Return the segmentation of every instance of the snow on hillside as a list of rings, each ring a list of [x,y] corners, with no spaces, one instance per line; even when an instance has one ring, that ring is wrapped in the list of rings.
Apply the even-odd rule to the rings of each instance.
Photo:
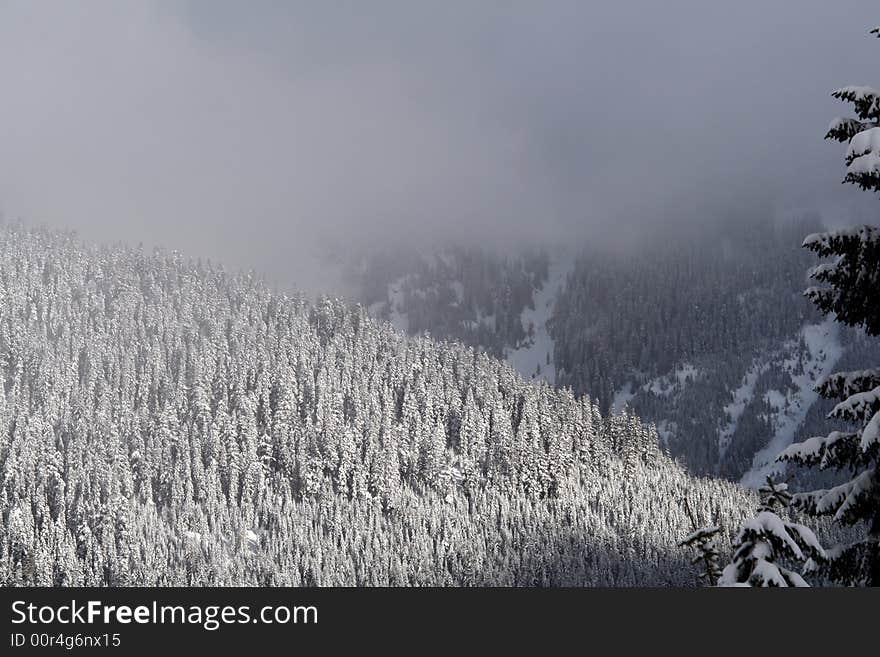
[[[797,430],[804,420],[808,410],[818,399],[818,394],[814,389],[817,382],[832,372],[842,353],[842,347],[839,340],[838,327],[831,317],[821,323],[808,325],[802,329],[801,334],[807,347],[808,360],[801,365],[795,357],[784,361],[783,366],[790,374],[796,389],[787,395],[775,390],[768,391],[765,398],[775,410],[774,433],[766,447],[755,454],[752,468],[741,479],[742,485],[754,488],[760,486],[768,475],[774,474],[779,468],[774,459],[780,452],[792,443]]]
[[[554,342],[547,330],[547,322],[552,316],[556,300],[563,287],[567,277],[574,267],[574,257],[566,253],[556,253],[550,260],[547,282],[534,294],[534,309],[526,308],[522,314],[522,325],[527,332],[531,326],[533,333],[531,341],[514,349],[508,348],[504,349],[504,356],[508,363],[527,378],[543,380],[554,385],[556,373],[553,358]]]
[[[658,397],[667,397],[675,391],[679,391],[695,380],[700,377],[700,371],[692,364],[686,362],[681,364],[667,374],[650,380],[640,386],[628,382],[615,392],[611,405],[614,412],[619,412],[640,392],[648,392]],[[672,435],[675,423],[670,423],[660,420],[665,424],[667,436]],[[633,374],[636,379],[645,379],[644,373],[634,371]]]
[[[408,332],[409,324],[408,315],[401,310],[404,306],[403,286],[406,277],[403,277],[388,285],[389,320],[396,329],[404,333]]]
[[[745,413],[758,401],[765,401],[769,408],[770,435],[762,449],[755,453],[749,469],[741,478],[741,484],[750,487],[761,486],[767,474],[775,472],[775,456],[793,441],[809,410],[819,400],[814,388],[818,381],[833,371],[843,352],[838,333],[838,326],[831,318],[819,323],[809,324],[801,328],[796,337],[755,358],[731,392],[732,398],[722,407],[725,415],[717,429],[719,463],[723,462],[734,440]],[[656,424],[662,440],[667,444],[679,434],[678,420],[683,419],[676,415],[675,400],[690,386],[703,380],[707,372],[688,362],[682,362],[666,374],[647,380],[643,373],[632,371],[633,378],[615,391],[611,406],[614,412],[620,412],[624,406],[635,401],[638,410],[647,396],[661,404],[670,399],[670,416],[664,416],[663,410],[651,418]],[[762,376],[772,372],[786,376],[792,386],[786,390],[767,389],[761,384]],[[688,425],[684,430],[693,431]]]
[[[642,386],[641,389],[645,391],[649,391],[658,396],[667,396],[675,390],[683,388],[688,382],[696,379],[699,375],[699,371],[690,363],[683,363],[670,374],[665,376],[655,378]]]
[[[733,400],[723,408],[730,418],[726,425],[719,434],[719,453],[723,457],[736,430],[740,418],[749,402],[753,399],[755,387],[759,376],[769,369],[769,363],[756,361],[747,371],[742,383],[733,393]]]
[[[631,382],[628,382],[615,392],[612,402],[611,407],[615,413],[620,413],[626,404],[627,405],[632,399],[636,393]]]

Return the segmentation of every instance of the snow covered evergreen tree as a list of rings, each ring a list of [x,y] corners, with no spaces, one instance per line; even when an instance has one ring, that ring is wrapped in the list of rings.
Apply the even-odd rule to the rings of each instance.
[[[806,466],[848,470],[852,476],[838,486],[795,495],[794,504],[813,515],[830,516],[843,525],[866,525],[865,537],[851,544],[839,546],[829,551],[828,559],[818,567],[829,579],[849,585],[880,585],[880,420],[880,368],[833,374],[816,388],[826,398],[841,400],[828,416],[855,424],[854,431],[835,431],[826,436],[818,436],[789,447],[777,459]],[[805,247],[830,260],[812,268],[810,276],[823,285],[809,288],[805,293],[824,313],[835,313],[838,322],[863,329],[870,336],[880,335],[880,227],[866,225],[830,232],[811,234],[804,242]],[[867,190],[880,191],[880,91],[867,87],[848,86],[832,92],[835,97],[853,103],[857,118],[834,119],[825,138],[850,143],[845,158],[847,170],[845,181]],[[870,31],[880,37],[880,27]]]
[[[711,586],[716,586],[722,573],[720,566],[720,556],[717,548],[716,539],[721,530],[720,526],[713,525],[697,529],[686,537],[679,543],[679,547],[693,547],[697,550],[698,554],[694,556],[691,563],[695,565],[700,564],[703,570],[698,576],[698,581]]]
[[[724,568],[718,583],[722,586],[785,587],[804,587],[809,586],[800,574],[782,566],[780,560],[803,561],[808,558],[813,563],[825,559],[825,553],[814,533],[808,528],[800,524],[783,519],[776,512],[777,506],[781,510],[788,507],[792,498],[786,483],[775,483],[768,476],[766,485],[759,489],[761,500],[756,516],[745,521],[734,541],[733,561]]]
[[[850,144],[845,158],[847,167],[844,182],[853,183],[866,190],[880,191],[880,116],[880,90],[866,86],[848,85],[832,92],[833,97],[853,104],[857,118],[835,118],[830,124],[825,138]],[[880,37],[880,27],[875,27],[870,33]]]
[[[0,585],[129,585],[390,586],[423,585],[566,586],[683,585],[690,582],[675,545],[690,525],[681,504],[686,490],[697,517],[738,524],[751,503],[741,489],[723,481],[693,478],[657,448],[657,437],[635,415],[604,417],[593,399],[523,379],[507,364],[458,343],[406,337],[339,300],[324,299],[315,304],[273,293],[256,275],[227,275],[222,269],[159,251],[83,246],[69,235],[0,224]]]

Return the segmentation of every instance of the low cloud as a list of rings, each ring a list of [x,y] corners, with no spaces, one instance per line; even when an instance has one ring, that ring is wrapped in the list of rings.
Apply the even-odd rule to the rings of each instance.
[[[749,211],[756,197],[782,211],[814,208],[834,217],[865,215],[868,196],[838,185],[843,172],[840,147],[821,141],[828,120],[847,109],[830,98],[830,89],[848,83],[869,83],[880,45],[866,30],[879,20],[872,2],[803,2],[794,13],[789,2],[623,2],[602,9],[583,2],[313,3],[309,6],[253,2],[95,2],[0,1],[0,206],[5,214],[80,231],[86,238],[159,244],[264,272],[281,285],[316,290],[333,285],[316,265],[322,249],[463,239],[498,245],[583,239],[625,241],[635,233],[698,221],[735,220],[733,208]]]

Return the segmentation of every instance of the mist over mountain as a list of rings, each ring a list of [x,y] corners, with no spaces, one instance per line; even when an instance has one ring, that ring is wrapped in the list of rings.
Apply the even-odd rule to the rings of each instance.
[[[880,92],[870,86],[880,33],[874,2],[768,2],[509,2],[241,3],[224,0],[64,3],[0,0],[0,584],[6,586],[436,586],[873,585],[880,576],[880,232],[873,193],[880,192]]]
[[[76,230],[87,239],[158,245],[263,273],[285,291],[350,293],[323,270],[323,256],[366,247],[429,248],[448,241],[495,249],[571,242],[626,246],[645,236],[737,221],[742,208],[768,204],[776,215],[813,209],[835,225],[870,215],[875,206],[837,184],[838,149],[821,142],[821,133],[840,108],[827,93],[848,80],[870,79],[874,52],[870,41],[850,38],[873,20],[874,3],[804,1],[795,12],[785,4],[747,0],[731,6],[687,0],[595,6],[571,0],[542,3],[373,3],[369,10],[352,5],[205,2],[121,4],[107,0],[58,6],[13,0],[0,7],[0,76],[4,81],[0,145],[0,209],[8,218]]]
[[[880,352],[862,332],[842,328],[823,318],[802,295],[812,257],[799,246],[804,236],[823,228],[815,215],[775,222],[761,215],[745,215],[737,221],[680,234],[666,242],[635,242],[626,251],[591,245],[501,252],[462,247],[371,256],[350,275],[360,288],[358,299],[377,317],[390,320],[399,330],[459,341],[505,359],[524,376],[591,395],[605,411],[628,406],[646,420],[656,423],[665,448],[695,474],[720,476],[758,487],[767,473],[777,470],[771,459],[785,446],[834,427],[824,417],[832,408],[812,390],[827,374],[848,363],[872,362]]]

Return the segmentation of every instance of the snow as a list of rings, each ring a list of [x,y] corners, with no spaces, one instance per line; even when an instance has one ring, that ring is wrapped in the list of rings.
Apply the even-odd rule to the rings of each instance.
[[[756,562],[753,568],[750,580],[758,582],[765,586],[773,585],[779,587],[787,587],[788,584],[777,565],[761,559]]]
[[[829,515],[833,513],[833,520],[840,522],[848,522],[847,516],[850,511],[859,505],[864,498],[871,495],[876,485],[873,469],[867,469],[849,481],[832,488],[796,494],[795,499],[798,504],[813,508],[815,513],[819,515]]]
[[[876,127],[864,130],[853,136],[847,151],[846,157],[848,161],[862,156],[866,154],[880,150],[880,128]]]
[[[847,124],[847,119],[842,117],[836,117],[828,124],[827,132],[831,132],[836,130],[843,125]]]
[[[678,423],[664,419],[657,423],[656,427],[663,444],[667,445],[678,429]]]
[[[835,90],[832,95],[836,97],[842,97],[848,100],[857,101],[868,101],[880,97],[880,91],[868,86],[849,85]]]
[[[791,556],[798,560],[804,560],[804,555],[797,539],[807,546],[810,552],[822,556],[826,555],[812,531],[801,525],[784,521],[773,512],[763,511],[753,518],[745,521],[740,532],[735,540],[736,545],[741,546],[733,563],[725,567],[719,580],[719,587],[748,585],[755,586],[804,587],[809,586],[799,574],[781,567],[773,561],[777,556],[777,547],[782,556]],[[748,583],[737,581],[748,574]],[[748,552],[742,554],[744,547]],[[792,531],[797,537],[792,536]]]
[[[838,327],[833,318],[826,318],[822,323],[806,325],[801,333],[807,348],[808,361],[804,363],[802,373],[797,374],[798,358],[787,359],[783,364],[791,376],[796,391],[785,396],[777,391],[768,391],[767,399],[776,409],[774,433],[766,447],[755,454],[752,468],[743,475],[741,482],[744,486],[756,488],[763,484],[767,476],[777,473],[782,466],[774,459],[793,442],[797,429],[801,426],[810,407],[818,400],[819,396],[814,389],[816,383],[829,375],[841,356],[843,350],[839,340]]]
[[[640,391],[648,392],[658,397],[667,397],[674,392],[685,387],[689,381],[697,379],[700,375],[700,371],[692,364],[684,362],[668,373],[662,376],[654,378],[638,387],[634,386],[632,382],[628,382],[615,392],[612,402],[612,409],[616,412],[620,412],[635,396]],[[675,422],[668,422],[664,420],[657,425],[658,432],[666,443],[671,438],[677,428]],[[641,373],[636,371],[632,374],[637,378],[645,376]]]
[[[496,317],[494,313],[484,315],[478,308],[476,311],[476,318],[472,320],[463,320],[463,325],[473,330],[479,329],[481,325],[487,327],[491,333],[496,332]]]
[[[658,377],[643,386],[643,388],[657,396],[667,396],[672,392],[673,388],[666,377]]]
[[[828,276],[837,270],[837,265],[830,263],[820,263],[809,270],[808,277],[820,279],[820,278]]]
[[[454,293],[456,297],[456,303],[461,304],[464,299],[464,287],[461,282],[456,280],[457,281],[452,282],[452,288]]]
[[[692,364],[685,362],[680,365],[671,373],[664,376],[658,377],[647,383],[642,386],[642,390],[650,392],[657,396],[669,396],[676,388],[676,383],[679,388],[683,388],[689,380],[693,380],[699,377],[699,371]]]
[[[784,572],[786,576],[791,582],[794,587],[803,588],[808,588],[809,585],[803,578],[800,574],[789,570],[785,570]]]
[[[648,392],[657,397],[669,397],[672,393],[682,389],[690,382],[699,378],[702,374],[692,363],[684,362],[666,374],[650,380],[640,386],[636,386],[630,381],[616,391],[612,400],[611,408],[618,413],[632,400],[639,391]],[[677,423],[663,419],[655,425],[663,444],[668,444],[670,440],[678,429]],[[633,376],[637,379],[643,380],[647,378],[645,374],[637,371],[632,371]]]
[[[742,542],[750,531],[760,536],[774,537],[787,548],[796,559],[803,560],[804,556],[799,546],[788,532],[788,524],[775,513],[768,511],[764,511],[757,514],[754,518],[748,519],[743,523],[741,531],[737,539],[738,543]],[[818,545],[813,535],[812,540]],[[763,556],[758,554],[756,549],[755,556]]]
[[[874,414],[864,430],[860,443],[861,451],[866,452],[875,444],[880,443],[880,410]]]
[[[837,507],[833,520],[838,521],[843,519],[848,511],[857,504],[859,500],[868,495],[874,487],[874,474],[872,469],[867,469],[848,482],[832,489],[817,503],[817,512],[821,514],[830,512],[833,508]]]
[[[803,240],[802,245],[803,248],[811,247],[811,246],[823,243],[827,237],[827,233],[820,233],[811,233]]]
[[[805,248],[809,248],[815,250],[821,248],[827,248],[831,241],[850,238],[856,238],[865,243],[871,243],[880,239],[880,228],[870,225],[864,225],[862,226],[853,226],[832,231],[811,234],[806,237],[801,245]]]
[[[612,403],[612,407],[615,413],[620,413],[625,405],[628,404],[635,395],[632,384],[628,382],[619,390],[615,394]]]
[[[257,552],[259,544],[259,536],[255,531],[251,529],[246,529],[241,535],[245,540],[247,549],[252,552]]]
[[[713,525],[698,529],[686,536],[683,540],[678,543],[679,546],[684,546],[704,538],[712,538],[721,531],[721,527],[718,525]]]
[[[854,118],[842,117],[835,117],[829,124],[827,131],[829,134],[839,130],[844,127],[848,127],[852,130],[862,130],[866,124]]]
[[[880,155],[875,151],[871,151],[854,158],[847,168],[847,173],[853,176],[876,175],[880,175]]]
[[[816,436],[789,446],[778,456],[776,460],[799,460],[808,464],[816,462],[824,469],[827,465],[828,451],[833,452],[832,447],[842,440],[848,440],[858,435],[851,432],[832,431],[828,436]]]
[[[738,582],[737,579],[738,567],[734,564],[728,564],[723,570],[722,575],[718,583],[718,587],[734,587],[749,588],[750,584],[743,582]]]
[[[521,316],[522,325],[527,331],[530,325],[534,333],[531,341],[514,349],[506,349],[504,354],[506,361],[526,378],[543,380],[551,384],[555,383],[556,371],[553,361],[554,342],[547,330],[547,322],[552,316],[556,300],[563,288],[568,274],[574,269],[575,257],[566,251],[560,250],[552,255],[549,265],[547,282],[534,294],[534,309],[525,308]]]
[[[857,421],[863,418],[865,414],[876,409],[880,402],[880,385],[871,390],[853,394],[845,400],[837,404],[831,412],[833,416],[852,421]]]
[[[742,383],[733,393],[733,400],[725,406],[724,410],[730,418],[727,424],[719,434],[719,449],[722,459],[725,454],[731,439],[736,430],[740,419],[749,401],[753,398],[756,383],[760,375],[769,368],[769,363],[760,364],[754,363],[746,373]]]
[[[388,291],[388,299],[390,315],[389,316],[390,321],[396,329],[404,333],[408,332],[409,321],[406,313],[402,312],[404,297],[403,289],[406,276],[389,284]]]
[[[678,381],[680,386],[684,386],[687,381],[694,379],[698,376],[698,372],[694,366],[688,363],[684,363],[681,367],[676,370],[674,374]]]
[[[684,388],[688,383],[700,377],[701,373],[695,366],[685,361],[667,374],[650,380],[638,387],[629,382],[616,391],[612,400],[611,408],[618,413],[632,400],[639,391],[648,392],[658,397],[667,397],[676,391]],[[678,429],[676,422],[662,420],[657,425],[658,434],[666,445]],[[646,374],[638,371],[632,371],[633,376],[637,379],[645,380]]]
[[[768,390],[764,396],[765,401],[769,404],[771,408],[778,412],[783,411],[786,407],[789,398],[778,390]]]
[[[798,523],[788,522],[787,525],[789,532],[795,532],[801,543],[805,545],[820,557],[824,559],[826,554],[814,532],[806,526]]]
[[[880,369],[875,368],[869,369],[836,373],[826,378],[820,384],[828,390],[828,395],[834,397],[848,397],[859,392],[863,391],[867,388],[873,388],[880,384]]]

